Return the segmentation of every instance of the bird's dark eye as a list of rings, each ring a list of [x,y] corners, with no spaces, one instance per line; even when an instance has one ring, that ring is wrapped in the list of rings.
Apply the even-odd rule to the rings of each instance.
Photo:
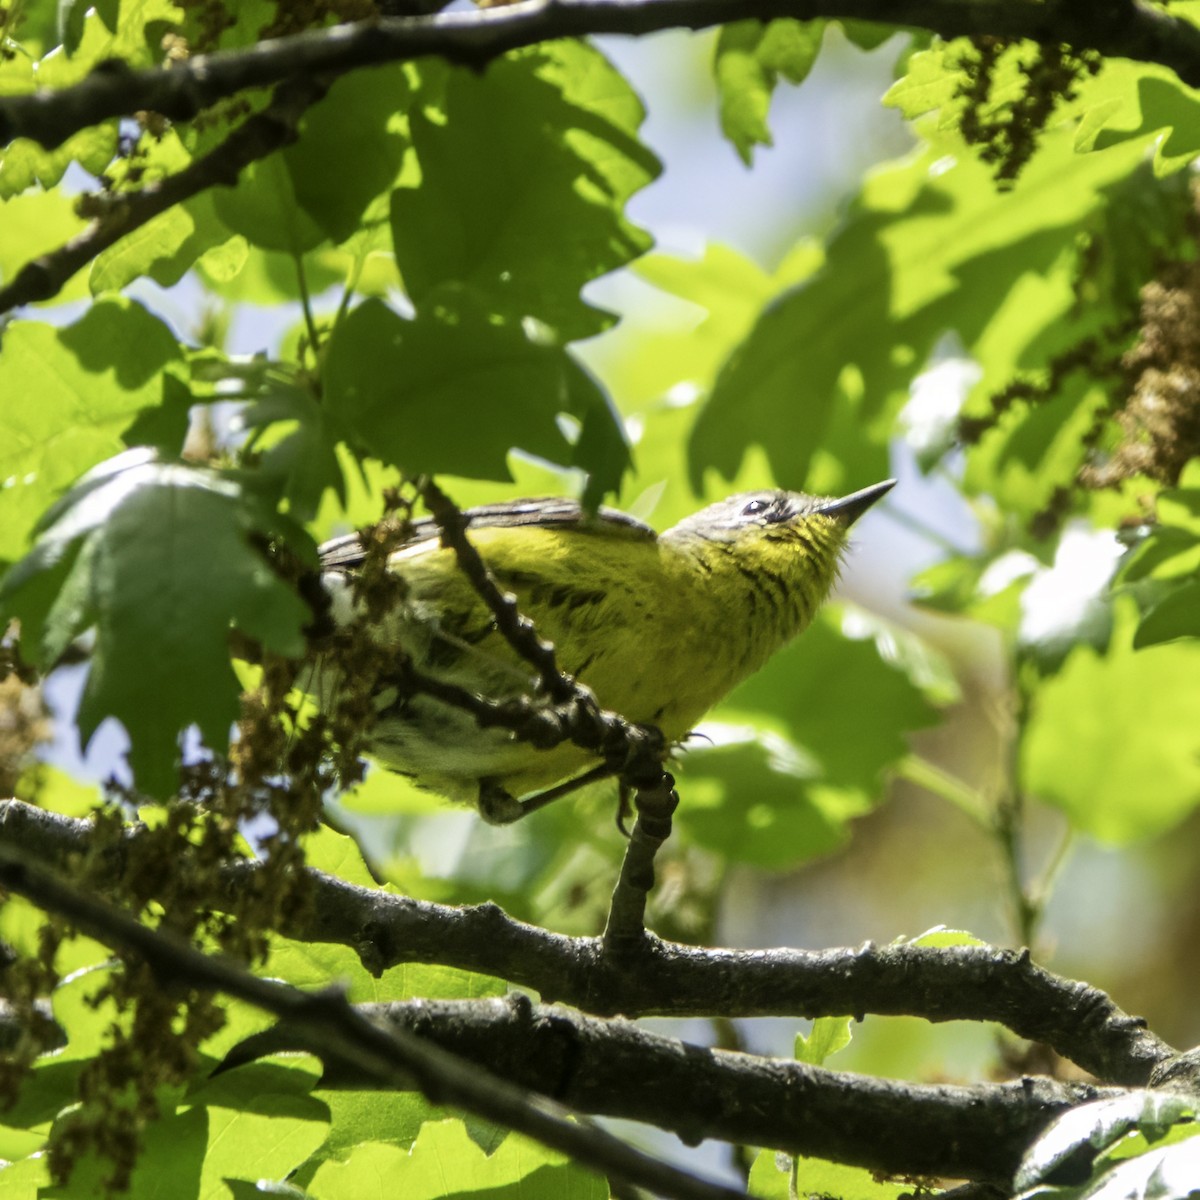
[[[742,516],[752,516],[760,514],[766,511],[769,507],[769,502],[762,499],[754,499],[747,502],[744,506],[742,512]]]

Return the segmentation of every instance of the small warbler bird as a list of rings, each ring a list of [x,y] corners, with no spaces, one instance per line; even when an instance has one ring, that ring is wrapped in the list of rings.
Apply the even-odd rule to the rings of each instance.
[[[710,505],[659,534],[632,516],[607,508],[588,516],[573,500],[524,500],[466,510],[468,536],[499,586],[516,595],[520,610],[555,647],[559,668],[591,689],[601,706],[637,723],[656,726],[669,743],[679,742],[705,713],[808,625],[834,583],[851,524],[895,484],[890,479],[836,500],[776,490],[742,493]],[[376,715],[367,737],[367,752],[386,768],[412,777],[419,786],[478,806],[485,817],[504,823],[541,804],[517,799],[555,784],[543,798],[605,773],[593,755],[569,742],[544,751],[500,728],[481,728],[469,711],[430,696],[392,687],[373,697]],[[387,556],[387,571],[402,580],[401,598],[368,626],[368,636],[381,650],[403,654],[419,673],[494,700],[537,694],[537,671],[511,648],[432,519],[413,522],[409,538]],[[347,626],[363,613],[354,582],[366,555],[357,533],[321,546],[322,581],[334,626]],[[314,687],[323,705],[331,703],[337,685]]]

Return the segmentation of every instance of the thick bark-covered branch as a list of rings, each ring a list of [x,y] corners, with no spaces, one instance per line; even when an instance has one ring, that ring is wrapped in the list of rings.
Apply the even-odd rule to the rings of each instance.
[[[931,1021],[994,1020],[1023,1037],[1045,1043],[1107,1083],[1144,1084],[1156,1068],[1174,1058],[1176,1052],[1096,988],[1057,976],[1032,963],[1026,953],[986,947],[933,948],[899,944],[822,951],[705,949],[661,941],[648,935],[635,949],[606,955],[602,939],[567,937],[515,921],[491,904],[459,908],[434,904],[350,884],[310,870],[313,903],[279,932],[298,940],[350,946],[373,973],[408,962],[435,963],[489,974],[598,1015],[755,1017],[887,1014],[919,1016]],[[0,802],[0,840],[61,870],[88,845],[90,823],[49,813],[17,801]],[[220,910],[224,896],[243,888],[257,868],[249,862],[228,865],[215,883],[210,903]]]
[[[225,1061],[227,1067],[279,1050],[307,1049],[329,1064],[329,1086],[419,1090],[436,1103],[455,1105],[543,1141],[597,1170],[683,1200],[730,1200],[741,1193],[697,1178],[638,1152],[604,1131],[567,1120],[571,1111],[636,1120],[674,1132],[689,1144],[711,1138],[834,1159],[890,1173],[928,1174],[998,1182],[1009,1181],[1027,1147],[1054,1117],[1079,1104],[1113,1094],[1111,1089],[1028,1078],[1014,1083],[965,1086],[907,1084],[702,1047],[648,1032],[624,1021],[600,1020],[517,996],[495,1001],[425,1001],[352,1007],[336,989],[309,993],[278,981],[259,978],[236,963],[204,954],[176,936],[150,928],[108,903],[63,881],[9,844],[0,844],[0,886],[25,897],[100,941],[143,960],[169,987],[222,992],[275,1014],[282,1024],[241,1044]]]
[[[430,56],[478,68],[509,50],[555,39],[600,34],[642,35],[671,28],[699,29],[744,18],[862,19],[926,30],[947,37],[987,34],[1069,45],[1073,48],[1164,65],[1190,85],[1200,86],[1200,30],[1186,20],[1136,0],[1082,3],[1078,0],[526,0],[476,11],[378,19],[270,40],[243,49],[200,56],[170,67],[135,71],[116,61],[105,62],[74,87],[0,99],[0,145],[25,136],[53,148],[80,129],[111,118],[149,109],[175,120],[189,120],[210,104],[248,88],[272,85],[290,77],[319,73],[340,74],[357,68]]]
[[[604,1130],[572,1120],[573,1113],[545,1095],[535,1095],[509,1078],[488,1074],[396,1020],[385,1025],[349,1003],[337,988],[309,993],[279,981],[260,978],[232,961],[204,954],[175,935],[150,928],[114,906],[55,877],[41,866],[29,864],[15,847],[0,843],[0,887],[19,894],[108,946],[136,955],[169,987],[227,994],[276,1015],[322,1048],[322,1056],[366,1086],[410,1090],[415,1087],[434,1102],[459,1107],[560,1150],[586,1167],[679,1200],[735,1200],[744,1193],[697,1177],[639,1151]]]
[[[690,1144],[709,1138],[828,1158],[883,1172],[1008,1182],[1025,1150],[1048,1123],[1068,1107],[1113,1094],[1113,1090],[1029,1078],[1010,1083],[967,1086],[913,1084],[818,1068],[801,1063],[706,1048],[646,1031],[627,1022],[590,1018],[555,1006],[535,1005],[518,996],[494,1001],[422,1001],[360,1006],[362,1011],[430,1041],[505,1078],[590,1114],[635,1120],[668,1129]],[[283,1050],[306,1050],[323,1057],[320,1042],[284,1025],[249,1039],[234,1051],[229,1065]],[[330,1086],[362,1087],[363,1079],[334,1069],[325,1078]]]

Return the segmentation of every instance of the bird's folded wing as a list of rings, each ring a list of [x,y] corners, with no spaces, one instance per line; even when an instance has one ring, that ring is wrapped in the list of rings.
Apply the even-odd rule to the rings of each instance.
[[[470,528],[527,526],[553,528],[573,526],[603,535],[617,534],[651,541],[657,536],[653,529],[636,518],[619,510],[601,507],[595,515],[586,513],[575,500],[557,499],[525,499],[476,507],[463,511]],[[358,533],[352,533],[326,541],[320,548],[321,568],[328,570],[352,570],[360,565],[365,555]],[[409,535],[394,548],[400,550],[435,540],[441,535],[435,519],[427,517],[412,521]]]

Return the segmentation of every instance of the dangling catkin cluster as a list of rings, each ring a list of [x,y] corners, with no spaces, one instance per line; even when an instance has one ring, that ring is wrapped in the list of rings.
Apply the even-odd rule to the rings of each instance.
[[[1185,464],[1200,452],[1200,262],[1174,262],[1143,288],[1141,296],[1141,324],[1138,339],[1121,360],[1130,380],[1129,396],[1115,417],[1122,438],[1103,463],[1088,465],[1081,473],[1081,482],[1090,487],[1111,486],[1140,473],[1169,486],[1175,485]]]
[[[992,36],[966,39],[955,63],[962,75],[955,97],[966,102],[958,118],[959,129],[968,144],[977,147],[981,161],[992,167],[996,184],[1003,189],[1012,186],[1036,150],[1040,139],[1060,106],[1073,100],[1084,77],[1098,73],[1102,59],[1093,51],[1077,52],[1060,43],[1036,44]],[[1020,76],[1020,88],[1009,95],[1001,59]]]

